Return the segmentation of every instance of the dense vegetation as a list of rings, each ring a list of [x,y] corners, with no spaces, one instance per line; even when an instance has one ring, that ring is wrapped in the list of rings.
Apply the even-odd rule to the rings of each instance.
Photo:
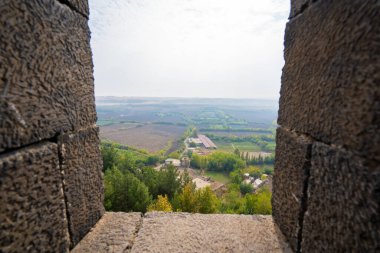
[[[139,211],[144,212],[148,210],[196,212],[205,213],[232,213],[251,214],[255,213],[270,214],[271,210],[270,200],[272,195],[269,190],[265,188],[253,194],[251,188],[242,182],[242,173],[250,173],[257,178],[261,176],[262,170],[251,166],[247,168],[246,161],[236,154],[216,152],[204,157],[192,155],[192,163],[199,163],[198,167],[203,169],[228,173],[232,183],[228,184],[226,192],[219,197],[208,187],[197,190],[186,172],[181,175],[175,167],[169,166],[157,170],[152,167],[162,158],[158,156],[149,154],[144,151],[126,148],[122,149],[116,145],[108,143],[102,143],[101,150],[103,157],[105,189],[105,206],[108,211]]]

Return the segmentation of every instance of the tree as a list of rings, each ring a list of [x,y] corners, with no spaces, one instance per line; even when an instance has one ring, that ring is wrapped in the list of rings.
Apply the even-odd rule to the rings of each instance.
[[[235,169],[244,168],[245,166],[245,162],[239,157],[234,154],[222,152],[215,152],[213,153],[207,157],[208,161],[207,168],[212,171],[222,171],[229,172]]]
[[[254,195],[250,194],[246,194],[244,199],[244,203],[243,212],[245,214],[255,214],[255,206],[257,206],[257,199]]]
[[[181,181],[179,175],[177,167],[176,169],[173,165],[169,165],[164,168],[161,168],[158,179],[158,187],[157,185],[158,190],[158,194],[165,195],[167,195],[170,199],[174,197],[174,196],[181,188]]]
[[[157,200],[156,200],[151,204],[148,206],[147,210],[150,211],[159,211],[168,212],[172,212],[172,206],[169,201],[167,195],[158,195]]]
[[[238,213],[241,208],[242,204],[243,206],[243,201],[240,196],[240,192],[239,185],[234,184],[230,184],[229,187],[228,192],[223,195],[222,197],[220,209],[222,213]]]
[[[104,179],[105,185],[105,206],[107,210],[112,211],[122,211],[126,212],[131,211],[136,211],[145,212],[147,207],[151,200],[148,189],[141,181],[137,179],[134,175],[127,171],[123,173],[114,165],[112,168],[106,171]]]
[[[272,214],[272,210],[271,201],[272,194],[271,193],[267,187],[263,187],[255,196],[257,200],[254,206],[255,213],[258,214]]]
[[[137,166],[136,165],[136,160],[134,156],[130,153],[124,152],[123,154],[119,156],[119,159],[117,164],[119,169],[123,172],[124,172],[128,171],[135,174]]]
[[[160,172],[150,167],[146,167],[141,170],[142,171],[138,174],[138,178],[148,187],[150,195],[151,194],[155,199],[159,194],[159,177]]]
[[[114,166],[118,163],[119,155],[116,148],[115,144],[101,143],[101,144],[100,148],[103,160],[103,172],[104,172],[108,169],[113,167]]]
[[[234,154],[239,157],[240,157],[240,150],[237,148],[234,149]]]
[[[240,190],[241,194],[246,195],[248,193],[252,193],[253,189],[253,188],[252,184],[248,184],[243,182],[243,183],[240,184]]]
[[[203,156],[201,156],[195,153],[193,153],[191,159],[190,165],[195,168],[199,169],[204,168],[207,166],[207,162],[205,157]]]
[[[217,213],[220,203],[216,195],[212,191],[210,187],[206,187],[198,190],[195,189],[195,185],[192,183],[187,183],[184,187],[180,194],[175,197],[173,201],[173,207],[175,207],[175,210],[179,211],[195,213]]]
[[[174,205],[176,211],[190,212],[194,213],[198,211],[197,201],[197,197],[195,193],[195,188],[193,184],[189,183],[185,185],[182,191],[179,195],[177,195],[173,201],[173,207]]]
[[[236,184],[240,184],[242,181],[243,180],[241,171],[238,169],[236,169],[231,172],[230,173],[229,177],[231,178],[232,183]]]
[[[148,156],[148,157],[145,162],[145,165],[156,165],[159,161],[159,157],[155,155],[152,155]]]
[[[199,209],[197,210],[201,213],[216,213],[219,207],[220,203],[220,202],[209,186],[206,187],[198,190],[197,193],[197,205]]]

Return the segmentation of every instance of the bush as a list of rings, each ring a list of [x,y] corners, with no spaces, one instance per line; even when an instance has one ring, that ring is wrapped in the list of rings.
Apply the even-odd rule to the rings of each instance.
[[[148,211],[159,211],[168,212],[172,212],[172,207],[169,201],[167,196],[165,195],[158,195],[158,198],[153,203],[148,206]]]
[[[243,183],[240,184],[240,191],[242,195],[244,195],[248,193],[252,193],[253,189],[253,188],[252,184],[247,184],[243,182]]]

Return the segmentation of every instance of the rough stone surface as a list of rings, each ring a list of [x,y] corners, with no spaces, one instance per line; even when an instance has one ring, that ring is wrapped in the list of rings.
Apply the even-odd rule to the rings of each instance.
[[[76,11],[80,13],[86,17],[88,18],[89,16],[89,9],[88,0],[56,0],[58,1],[69,6],[71,9]]]
[[[291,4],[290,13],[289,19],[290,19],[303,12],[308,6],[313,1],[309,0],[291,0]]]
[[[328,144],[333,143],[358,154],[376,161],[380,162],[380,134],[380,73],[380,6],[376,0],[363,1],[359,0],[353,0],[348,2],[344,0],[334,1],[317,1],[304,10],[302,14],[291,20],[287,25],[285,39],[285,65],[283,69],[279,116],[278,122],[282,126],[290,129],[294,129],[298,132],[310,134],[314,138]]]
[[[285,243],[283,235],[275,225],[271,216],[252,215],[200,214],[178,213],[164,213],[154,212],[145,214],[142,226],[136,238],[131,252],[176,252],[180,253],[185,252],[237,252],[241,253],[248,252],[291,252],[289,246]]]
[[[289,241],[290,245],[294,250],[297,249],[298,234],[300,227],[300,218],[303,214],[304,196],[304,192],[306,191],[305,184],[309,173],[311,149],[311,141],[308,137],[288,131],[282,128],[278,128],[276,136],[277,140],[275,167],[273,181],[273,195],[272,200],[273,216],[277,224]]]
[[[303,225],[303,231],[302,252],[380,252],[380,194],[380,167],[367,167],[366,161],[358,157],[347,151],[320,143],[314,143],[312,153],[312,166],[310,172],[308,195],[308,204]]]
[[[6,154],[0,155],[0,252],[68,252],[69,248],[69,237],[62,186],[62,176],[60,172],[59,165],[57,145],[53,143],[44,142],[40,144],[31,146],[12,152]]]
[[[95,123],[96,117],[94,99],[91,52],[89,41],[89,31],[86,18],[55,0],[1,0],[0,5],[0,94],[0,152],[12,148],[16,148],[45,139],[49,139],[64,131],[70,131],[79,129]]]
[[[65,134],[59,137],[58,141],[61,159],[61,165],[64,175],[64,186],[65,196],[67,203],[67,208],[72,247],[79,242],[104,213],[103,200],[104,199],[102,173],[102,161],[99,147],[98,128],[94,127],[90,127],[73,134]]]
[[[94,227],[80,242],[71,252],[74,253],[91,253],[95,252],[102,253],[110,253],[125,252],[131,249],[134,240],[142,221],[141,213],[126,213],[118,212],[120,213],[106,212]]]

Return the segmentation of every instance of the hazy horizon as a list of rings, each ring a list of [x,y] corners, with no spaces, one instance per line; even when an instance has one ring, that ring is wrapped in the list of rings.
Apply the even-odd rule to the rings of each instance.
[[[283,56],[283,36],[289,11],[289,0],[270,0],[258,3],[248,0],[240,0],[232,2],[228,0],[159,0],[155,1],[139,0],[114,0],[110,1],[90,0],[90,26],[92,34],[91,44],[93,52],[95,84],[95,96],[156,97],[193,98],[209,98],[278,99],[279,95],[281,72],[284,63]]]

